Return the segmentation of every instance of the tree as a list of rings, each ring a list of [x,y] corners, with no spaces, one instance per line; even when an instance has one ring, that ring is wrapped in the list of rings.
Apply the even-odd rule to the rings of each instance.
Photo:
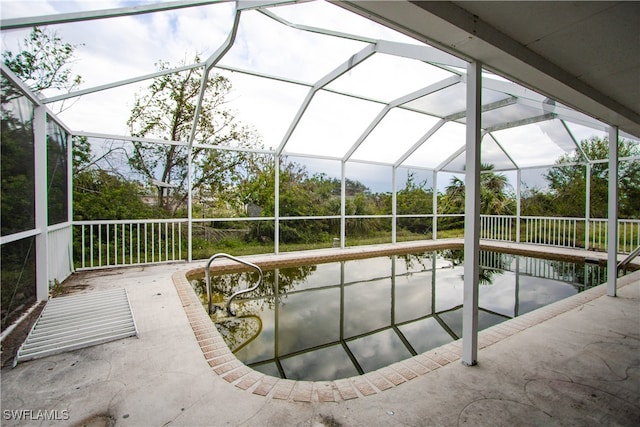
[[[57,89],[69,92],[81,85],[81,76],[72,74],[71,65],[73,63],[75,46],[64,42],[56,33],[35,26],[28,37],[24,39],[19,52],[15,54],[9,50],[2,53],[4,64],[19,77],[36,94],[48,89]]]
[[[154,208],[144,202],[142,197],[145,193],[145,188],[141,183],[130,181],[98,166],[101,157],[92,156],[90,144],[86,137],[74,137],[72,147],[74,180],[73,184],[74,200],[74,220],[110,220],[133,219],[161,218],[167,215],[164,210]]]
[[[480,188],[480,196],[481,204],[480,209],[482,214],[491,215],[515,215],[515,195],[509,193],[510,186],[506,176],[502,174],[493,173],[494,165],[486,164],[481,165]]]
[[[279,213],[281,217],[324,216],[336,216],[340,214],[341,192],[341,180],[330,177],[323,173],[310,174],[303,165],[283,159],[280,165],[279,180]],[[274,162],[264,162],[255,168],[242,185],[240,190],[246,203],[252,203],[261,207],[264,216],[273,216],[275,212],[275,183]],[[281,221],[279,226],[281,243],[306,243],[327,242],[340,234],[340,222],[335,219]],[[378,215],[388,206],[380,195],[372,194],[366,186],[360,182],[346,179],[345,184],[346,200],[345,215]],[[382,230],[384,225],[379,219],[359,218],[352,218],[347,221],[347,232],[350,236],[363,235]],[[274,232],[273,225],[266,225],[256,222],[252,227],[252,238],[262,240],[271,238]]]
[[[280,166],[279,197],[279,216],[326,216],[339,214],[340,208],[340,181],[328,177],[324,174],[318,174],[310,175],[303,165],[283,159]],[[264,215],[271,216],[275,214],[275,183],[274,162],[262,162],[247,178],[240,188],[246,202],[260,206]],[[324,220],[300,221],[281,221],[280,226],[280,238],[283,243],[309,243],[323,240],[327,241],[338,233],[336,225],[332,220]],[[253,222],[251,236],[256,239],[263,240],[272,238],[274,230],[272,225],[266,225]]]
[[[583,217],[585,210],[586,186],[586,168],[583,164],[585,160],[579,152],[560,157],[556,162],[558,166],[551,169],[545,176],[550,188],[550,194],[554,202],[554,214],[562,216]],[[619,206],[619,215],[624,218],[637,218],[640,214],[640,163],[636,160],[619,162],[618,166]],[[590,216],[596,218],[606,218],[608,214],[608,162],[604,161],[591,162],[590,183]],[[590,160],[604,160],[609,157],[608,138],[593,137],[580,142],[580,147]],[[640,147],[630,141],[622,139],[618,141],[619,158],[631,157],[640,155]]]
[[[2,236],[30,229],[35,227],[35,181],[34,158],[33,131],[32,123],[33,107],[24,97],[10,99],[4,96],[8,86],[14,86],[3,84],[3,94],[1,108],[2,121],[1,126],[1,150],[0,173],[1,178],[0,193],[0,225]]]
[[[426,180],[420,182],[416,182],[414,173],[409,173],[405,187],[397,192],[396,201],[398,214],[427,214],[432,213],[433,207],[433,190],[429,188]],[[403,227],[412,232],[424,234],[432,229],[428,222],[423,218],[401,218],[399,222]]]
[[[451,214],[464,213],[465,187],[464,181],[456,176],[451,178],[449,185],[445,188],[445,192],[440,201],[439,200],[440,212],[447,214]]]
[[[494,173],[494,165],[488,164],[481,164],[480,187],[480,213],[486,215],[514,215],[516,204],[514,195],[510,194],[508,181],[505,175]],[[465,206],[465,193],[466,189],[464,181],[457,177],[453,177],[446,189],[445,194],[439,199],[440,212],[444,214],[459,214],[464,212]],[[453,217],[444,219],[442,223],[450,228],[459,228],[463,226],[464,222],[464,218],[460,217]]]
[[[553,196],[547,192],[535,187],[533,188],[527,188],[522,191],[521,196],[521,214],[527,216],[551,216],[555,210],[554,206],[556,203]]]
[[[512,194],[507,193],[509,186],[506,175],[493,173],[494,166],[490,164],[481,164],[480,187],[480,210],[481,214],[490,215],[510,215],[515,213],[515,200]],[[465,204],[465,185],[464,181],[457,177],[453,177],[447,187],[441,201],[441,209],[442,213],[463,213]]]
[[[111,220],[156,218],[162,217],[164,211],[155,209],[143,202],[144,186],[139,183],[128,181],[102,170],[93,168],[86,170],[76,176],[74,182],[74,220],[78,221],[87,220]]]
[[[34,226],[34,172],[33,167],[34,155],[32,122],[33,118],[33,106],[16,86],[9,82],[3,74],[2,79],[2,168],[2,193],[1,202],[3,234],[28,229]],[[19,45],[19,52],[3,51],[2,55],[4,64],[33,91],[38,93],[48,89],[71,90],[81,83],[80,75],[72,76],[71,67],[75,46],[62,42],[55,32],[50,32],[45,29],[34,27],[27,38]],[[56,148],[49,135],[49,163]],[[61,196],[56,191],[59,187],[49,187],[50,195]],[[66,203],[66,196],[58,199]]]
[[[145,177],[150,182],[157,184],[157,204],[175,214],[179,207],[183,205],[187,197],[188,160],[191,154],[194,169],[193,190],[207,185],[212,193],[223,193],[236,177],[247,154],[240,151],[217,150],[193,147],[190,154],[187,146],[133,142],[134,148],[129,160],[130,166]],[[191,136],[203,71],[201,68],[193,68],[179,73],[172,73],[155,78],[143,94],[137,96],[127,123],[132,136],[154,138],[170,141],[188,142]],[[225,99],[231,90],[231,82],[226,78],[214,73],[207,81],[194,135],[194,142],[214,146],[231,144],[241,148],[259,148],[259,138],[253,129],[239,122],[232,111],[225,107]],[[171,68],[167,62],[162,61],[157,64],[159,71]],[[196,55],[194,62],[201,62]]]
[[[0,220],[3,236],[35,228],[35,186],[33,120],[33,106],[20,89],[10,82],[2,72],[1,110],[2,120],[0,173],[1,177]],[[61,89],[70,90],[80,83],[80,76],[71,76],[70,65],[73,54],[73,46],[63,43],[58,36],[35,27],[17,54],[4,50],[2,54],[4,64],[36,93],[49,89]],[[2,313],[1,318],[2,330],[36,300],[35,273],[35,257],[34,238],[30,237],[2,245],[1,296]],[[64,150],[49,136],[48,157],[50,220],[66,219],[66,185],[61,180],[62,188],[57,185],[57,174],[51,175],[59,164],[55,158],[64,155]],[[66,176],[66,170],[61,174]]]

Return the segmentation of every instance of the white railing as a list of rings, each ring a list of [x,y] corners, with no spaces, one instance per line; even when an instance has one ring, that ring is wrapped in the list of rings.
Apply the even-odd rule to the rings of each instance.
[[[632,253],[640,244],[640,220],[630,220],[625,219],[619,220],[618,227],[618,239],[620,252],[625,253]]]
[[[607,251],[607,219],[590,219],[587,223],[584,219],[567,217],[542,217],[522,216],[520,222],[520,242],[573,248],[578,247],[602,251]],[[508,241],[517,241],[517,221],[515,216],[481,215],[480,235],[481,239]],[[618,224],[618,253],[628,254],[640,245],[640,219],[619,219]]]
[[[480,220],[480,238],[489,240],[516,241],[516,229],[515,227],[517,219],[515,216],[493,215],[481,215]]]
[[[521,242],[573,248],[578,246],[578,223],[585,221],[578,218],[554,217],[529,217],[521,217]]]
[[[627,254],[631,252],[640,245],[640,220],[622,219],[618,221],[618,252]],[[606,250],[607,246],[608,224],[606,219],[589,219],[589,248],[597,250]]]
[[[186,260],[189,241],[187,219],[167,219],[160,220],[84,221],[73,222],[74,262],[77,270]],[[482,239],[506,241],[529,243],[573,248],[577,247],[603,251],[607,250],[607,219],[590,219],[587,224],[584,219],[557,217],[521,217],[519,223],[516,216],[481,215],[480,234]],[[619,220],[618,249],[619,253],[629,253],[640,245],[640,220]],[[463,215],[437,215],[438,219],[453,217],[463,217]]]
[[[167,220],[133,220],[111,221],[74,221],[74,233],[75,251],[74,258],[78,270],[105,267],[179,261],[186,258],[186,250],[183,250],[183,243],[186,245],[187,219],[171,219]]]

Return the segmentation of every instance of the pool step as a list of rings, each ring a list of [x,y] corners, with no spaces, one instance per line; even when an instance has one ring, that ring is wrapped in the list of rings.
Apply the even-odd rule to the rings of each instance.
[[[119,339],[138,335],[126,290],[122,288],[108,290],[50,299],[18,352],[16,361],[21,362],[103,343]]]

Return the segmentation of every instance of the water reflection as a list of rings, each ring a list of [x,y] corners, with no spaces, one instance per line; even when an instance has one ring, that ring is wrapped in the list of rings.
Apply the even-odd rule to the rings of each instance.
[[[244,363],[265,374],[300,380],[332,380],[365,373],[454,341],[462,336],[463,268],[461,250],[390,256],[284,268],[266,271],[264,285],[236,305],[237,318],[228,318],[222,309],[211,316],[229,346]],[[479,320],[480,330],[574,294],[604,281],[606,277],[605,268],[598,265],[541,259],[483,251],[480,258]],[[251,286],[257,279],[257,274],[249,272],[212,276],[214,302],[222,307],[234,290]],[[207,304],[203,280],[192,279],[191,283]]]

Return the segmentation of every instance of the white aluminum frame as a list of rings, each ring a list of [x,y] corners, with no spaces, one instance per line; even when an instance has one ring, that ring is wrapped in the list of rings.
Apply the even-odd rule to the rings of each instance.
[[[480,155],[481,133],[481,113],[482,65],[478,62],[471,62],[467,67],[467,109],[466,142],[465,204],[464,243],[464,281],[462,363],[467,366],[477,365],[478,339],[479,254],[480,226],[480,178],[481,162]]]

